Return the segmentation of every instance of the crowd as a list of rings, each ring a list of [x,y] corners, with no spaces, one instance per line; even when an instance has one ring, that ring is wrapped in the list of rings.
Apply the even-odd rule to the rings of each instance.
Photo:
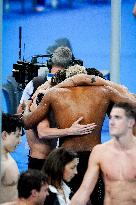
[[[13,115],[2,113],[2,131],[1,135],[2,143],[2,163],[0,195],[0,204],[26,204],[35,205],[39,204],[52,205],[124,205],[132,205],[136,204],[136,195],[135,197],[136,183],[135,179],[136,173],[136,165],[132,162],[136,160],[136,153],[135,149],[136,143],[135,135],[136,115],[136,98],[135,94],[131,93],[123,86],[104,79],[102,73],[93,68],[85,68],[84,66],[73,64],[73,55],[71,49],[67,47],[59,47],[53,51],[51,72],[53,78],[37,77],[30,81],[25,88],[16,114]],[[19,175],[17,164],[10,154],[15,149],[19,142],[21,137],[23,128],[25,128],[26,135],[30,149],[28,167],[28,171],[24,172]],[[109,117],[109,127],[111,140],[105,143],[101,144],[101,130],[106,113]]]

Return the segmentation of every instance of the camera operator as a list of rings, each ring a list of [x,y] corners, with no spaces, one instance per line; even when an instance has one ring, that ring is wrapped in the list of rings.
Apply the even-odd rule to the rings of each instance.
[[[39,139],[37,132],[35,129],[26,131],[27,138],[30,149],[30,153],[29,157],[28,168],[35,169],[41,169],[43,165],[44,161],[52,149],[56,147],[57,137],[62,135],[63,137],[64,135],[64,131],[56,128],[52,129],[49,127],[55,127],[55,125],[53,125],[55,120],[51,116],[50,120],[46,119],[45,118],[42,122],[42,128],[45,129],[50,129],[50,132],[56,133],[56,138],[51,140],[43,139]],[[52,66],[51,73],[54,74],[58,71],[64,68],[68,68],[71,65],[72,61],[72,53],[70,49],[66,47],[58,47],[54,52],[51,60],[52,62]],[[27,103],[27,101],[32,95],[38,86],[43,84],[48,78],[48,75],[46,79],[46,77],[40,78],[42,77],[36,77],[31,81],[28,83],[23,92],[23,93],[22,97],[20,101],[20,105],[18,107],[18,112],[21,113],[23,112],[25,103]],[[74,133],[75,134],[79,134],[79,129],[81,130],[79,123],[79,119],[78,121],[76,121],[74,125],[71,126],[71,128],[68,128],[67,133],[70,132],[70,134],[72,129],[73,131],[73,126],[75,126]],[[49,80],[46,84],[46,88],[50,87],[50,85]],[[53,121],[53,124],[49,122]],[[76,125],[78,124],[79,126]]]

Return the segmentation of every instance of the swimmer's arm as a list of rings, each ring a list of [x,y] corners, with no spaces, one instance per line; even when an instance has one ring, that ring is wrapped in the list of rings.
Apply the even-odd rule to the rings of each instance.
[[[89,158],[88,167],[84,177],[81,185],[77,192],[74,195],[71,200],[71,201],[70,205],[86,205],[89,200],[91,194],[97,182],[100,170],[100,166],[99,159],[100,153],[98,148],[96,147],[101,145],[97,145],[95,148],[94,146],[92,153],[91,153]]]
[[[134,98],[131,94],[129,95],[125,95],[119,92],[115,89],[112,87],[108,86],[104,87],[106,88],[108,92],[107,92],[109,96],[109,98],[111,101],[111,102],[115,103],[119,103],[124,102],[132,104],[131,105],[136,107],[136,98]]]
[[[83,135],[92,133],[92,132],[95,128],[96,127],[95,123],[88,124],[84,125],[79,124],[80,122],[83,118],[84,117],[80,117],[79,119],[74,122],[70,128],[59,129],[57,128],[51,128],[49,127],[49,123],[47,119],[45,119],[37,125],[37,130],[39,138],[51,139],[54,138],[69,136],[79,135]]]
[[[108,80],[106,80],[98,76],[92,75],[83,74],[80,74],[76,75],[67,79],[61,83],[56,86],[61,87],[65,87],[82,86],[86,85],[91,86],[91,85],[100,86],[110,86],[114,88],[115,89],[116,89],[123,94],[128,93],[128,91],[126,87],[113,82]]]
[[[56,87],[60,88],[73,87],[77,86],[90,85],[90,77],[89,75],[89,78],[87,74],[78,74],[72,77],[67,78],[67,79],[55,86]],[[91,76],[93,82],[95,77],[94,74],[93,76]]]
[[[36,96],[37,97],[38,94],[41,93],[45,93],[45,91],[51,87],[51,85],[49,81],[46,81],[45,83],[38,87],[34,94],[33,94],[32,98],[33,100]]]
[[[22,121],[25,129],[31,129],[35,126],[45,118],[48,112],[50,104],[50,93],[47,93],[43,98],[41,102],[35,110],[27,115],[25,115],[22,117]]]

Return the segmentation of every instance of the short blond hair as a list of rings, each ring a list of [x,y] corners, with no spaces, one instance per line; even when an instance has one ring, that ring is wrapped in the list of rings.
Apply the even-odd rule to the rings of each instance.
[[[66,71],[66,78],[68,78],[78,74],[87,74],[86,68],[83,66],[81,66],[77,64],[73,66],[70,66]]]

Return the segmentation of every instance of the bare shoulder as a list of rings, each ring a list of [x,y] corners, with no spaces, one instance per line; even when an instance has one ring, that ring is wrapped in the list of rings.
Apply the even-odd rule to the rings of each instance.
[[[106,150],[112,146],[112,140],[111,140],[109,141],[108,141],[102,144],[99,144],[95,146],[94,147],[92,151],[92,154],[97,154],[101,156]]]
[[[97,157],[101,156],[101,153],[103,153],[104,147],[104,145],[103,144],[99,144],[95,146],[94,146],[91,153],[91,156],[96,158]]]
[[[100,164],[102,155],[103,153],[103,148],[104,150],[103,145],[104,144],[99,144],[95,146],[94,146],[90,154],[89,160],[89,164],[90,166],[88,167],[93,167],[91,166],[98,164],[96,165]]]
[[[98,145],[94,146],[93,151],[100,151],[104,149],[108,146],[110,146],[111,142],[111,139],[110,141],[105,142],[101,144],[96,144]]]

